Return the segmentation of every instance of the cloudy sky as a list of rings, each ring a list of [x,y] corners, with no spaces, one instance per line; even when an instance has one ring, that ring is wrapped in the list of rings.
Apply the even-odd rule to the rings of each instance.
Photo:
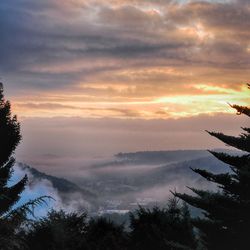
[[[249,80],[250,60],[250,5],[248,0],[210,0],[205,1],[165,0],[41,0],[1,0],[0,5],[0,27],[1,35],[0,58],[0,76],[5,85],[5,93],[12,102],[13,110],[22,122],[24,139],[20,150],[21,160],[28,160],[27,155],[35,157],[35,150],[37,155],[55,155],[56,157],[68,155],[73,158],[84,153],[97,152],[124,150],[187,148],[206,148],[207,145],[216,146],[221,145],[204,139],[203,135],[192,140],[194,129],[199,133],[203,133],[201,129],[223,129],[223,124],[227,123],[225,130],[234,133],[245,120],[239,119],[235,125],[233,112],[226,103],[249,104],[249,93],[244,84]],[[185,143],[181,142],[181,138],[185,138]]]

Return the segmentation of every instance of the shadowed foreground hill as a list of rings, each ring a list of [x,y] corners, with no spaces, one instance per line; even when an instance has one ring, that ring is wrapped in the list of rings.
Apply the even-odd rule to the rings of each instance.
[[[27,183],[31,190],[34,190],[35,186],[38,193],[41,188],[44,192],[51,195],[60,206],[65,209],[70,209],[74,208],[74,210],[96,210],[97,207],[96,202],[97,198],[96,194],[84,188],[79,187],[78,185],[66,179],[57,177],[41,172],[34,168],[22,163],[18,163],[15,167],[16,170],[22,174],[26,174],[29,178]]]
[[[67,180],[63,178],[59,178],[39,171],[38,170],[27,165],[22,163],[18,163],[18,168],[19,166],[22,170],[30,172],[36,180],[48,180],[52,183],[53,187],[57,189],[59,192],[64,193],[68,193],[79,192],[85,196],[86,197],[91,198],[95,198],[96,196],[95,194],[89,191],[79,187],[79,186],[74,183]]]

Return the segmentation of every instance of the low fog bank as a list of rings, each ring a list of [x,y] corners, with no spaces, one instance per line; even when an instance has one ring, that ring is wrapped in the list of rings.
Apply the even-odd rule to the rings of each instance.
[[[29,178],[29,184],[24,193],[21,203],[33,198],[43,195],[49,195],[53,197],[55,201],[50,202],[48,207],[44,207],[39,208],[38,214],[42,214],[52,208],[57,209],[63,209],[67,211],[87,211],[92,214],[120,213],[122,214],[137,209],[139,205],[150,207],[157,205],[163,207],[171,196],[171,191],[190,192],[187,186],[205,189],[215,189],[216,187],[191,171],[190,167],[195,168],[203,168],[216,173],[224,172],[229,170],[228,166],[219,161],[206,151],[200,150],[182,150],[180,151],[159,151],[123,153],[118,154],[109,160],[99,161],[78,169],[78,176],[71,176],[71,182],[67,180],[42,173],[24,164],[16,164],[14,175],[13,182],[27,174]],[[236,153],[234,150],[229,153]]]
[[[16,153],[18,161],[23,162],[35,167],[40,170],[53,175],[67,177],[73,177],[78,176],[82,168],[90,166],[97,162],[102,162],[107,160],[114,154],[120,152],[126,152],[166,150],[193,149],[202,149],[221,148],[226,146],[223,143],[209,136],[204,129],[219,131],[229,134],[236,135],[240,133],[240,127],[247,126],[248,122],[244,116],[237,117],[233,114],[228,115],[222,114],[212,116],[204,115],[190,118],[159,120],[117,119],[103,119],[65,118],[21,118],[21,124],[23,140]]]
[[[159,162],[158,158],[154,164],[151,160],[150,164],[141,164],[140,161],[145,163],[145,158],[140,156],[144,154],[146,158],[154,152],[146,152],[127,154],[124,160],[120,159],[96,165],[93,169],[89,168],[90,174],[86,177],[82,176],[73,180],[82,187],[94,190],[99,196],[100,203],[108,202],[107,206],[111,207],[131,209],[136,208],[138,204],[152,204],[164,204],[171,196],[170,190],[176,190],[180,192],[189,192],[186,186],[193,187],[197,187],[206,189],[210,188],[214,189],[216,187],[193,172],[190,168],[203,168],[218,173],[228,171],[227,165],[222,163],[205,151],[159,151],[154,153],[158,154],[160,158],[165,158],[165,162]],[[135,159],[134,154],[139,155],[141,159]],[[136,163],[131,162],[130,155]],[[167,161],[167,155],[170,161]],[[181,155],[185,156],[183,159]],[[87,171],[85,168],[83,172]]]

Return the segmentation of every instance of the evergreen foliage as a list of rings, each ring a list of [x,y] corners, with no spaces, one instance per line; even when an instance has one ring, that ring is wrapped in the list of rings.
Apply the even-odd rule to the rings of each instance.
[[[26,242],[28,246],[28,249],[42,250],[46,249],[47,250],[57,249],[64,250],[74,250],[87,249],[86,246],[85,237],[87,224],[86,220],[87,218],[86,214],[79,215],[75,213],[66,214],[66,213],[62,211],[56,212],[57,211],[52,211],[48,213],[47,217],[41,219],[33,222],[30,226],[29,232],[26,236]]]
[[[27,181],[27,177],[26,176],[13,186],[9,187],[8,182],[11,176],[13,170],[13,166],[15,161],[12,156],[14,151],[19,143],[21,139],[20,130],[20,125],[17,121],[16,116],[11,116],[11,107],[9,101],[5,101],[3,93],[3,86],[0,82],[0,218],[11,210],[11,209],[16,203],[18,201]]]
[[[0,82],[0,249],[13,249],[17,247],[21,248],[20,243],[15,236],[15,232],[20,220],[17,220],[17,216],[12,216],[12,208],[18,201],[27,181],[27,177],[26,176],[17,183],[12,186],[9,186],[9,181],[11,177],[13,170],[13,166],[15,162],[13,157],[13,153],[19,143],[21,139],[20,130],[20,126],[17,120],[16,116],[11,116],[11,107],[10,102],[4,99],[3,90],[3,86]]]
[[[27,182],[27,175],[10,187],[10,179],[12,175],[15,161],[13,154],[21,139],[20,129],[20,125],[17,120],[17,116],[12,116],[10,102],[5,100],[3,92],[3,84],[0,82],[0,249],[3,250],[22,249],[24,246],[22,241],[17,236],[17,232],[20,225],[26,218],[26,213],[33,213],[33,208],[34,206],[43,202],[45,197],[41,197],[27,203],[20,207],[14,209],[14,207],[19,200]]]
[[[118,225],[109,220],[106,219],[101,217],[96,219],[91,219],[89,223],[87,228],[86,239],[88,247],[87,249],[90,250],[124,250],[128,249],[128,241],[127,234],[124,230],[124,229],[123,225]]]
[[[175,199],[168,202],[167,208],[163,209],[158,208],[150,209],[139,208],[135,214],[130,214],[130,230],[125,230],[123,225],[117,224],[103,217],[91,218],[87,218],[86,214],[79,215],[75,213],[66,214],[63,210],[58,212],[54,211],[50,212],[46,217],[32,222],[28,229],[20,234],[27,244],[27,250],[38,250],[42,249],[51,250],[126,250],[149,250],[153,249],[162,250],[186,250],[195,249],[196,245],[196,240],[193,231],[188,207],[186,205],[180,206]]]
[[[107,219],[103,218],[92,219],[88,220],[86,214],[79,215],[75,213],[66,214],[64,211],[53,211],[49,212],[48,216],[37,221],[34,221],[26,234],[26,241],[29,249],[44,250],[55,250],[53,249],[67,250],[125,250],[128,243],[127,233],[124,233],[123,226],[117,225]]]
[[[207,132],[228,145],[245,152],[243,155],[231,155],[224,153],[210,151],[214,156],[221,161],[229,165],[230,170],[226,173],[216,174],[200,169],[193,169],[194,172],[200,175],[209,181],[218,185],[218,191],[200,190],[201,189],[189,188],[194,192],[194,196],[186,194],[175,193],[175,195],[196,208],[202,209],[204,217],[200,218],[194,218],[192,221],[194,226],[199,229],[202,241],[206,249],[217,250],[225,249],[230,250],[242,250],[250,248],[248,239],[250,224],[250,151],[250,128],[243,128],[243,133],[236,137],[216,132]],[[238,115],[243,114],[250,117],[250,108],[237,105],[231,105],[232,108],[236,109]]]
[[[130,218],[131,222],[131,242],[132,246],[131,249],[140,250],[152,250],[156,249],[161,250],[167,250],[190,249],[194,249],[196,245],[196,241],[194,235],[193,228],[191,224],[190,214],[188,208],[185,204],[182,206],[178,205],[178,200],[174,198],[170,199],[166,208],[162,209],[155,207],[152,210],[141,207],[137,210],[135,214],[131,214]]]

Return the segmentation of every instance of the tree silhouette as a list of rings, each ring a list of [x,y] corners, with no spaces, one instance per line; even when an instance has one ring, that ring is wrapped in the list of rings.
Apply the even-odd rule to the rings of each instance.
[[[236,250],[249,249],[249,239],[248,239],[250,224],[250,138],[250,128],[242,128],[244,132],[237,137],[231,136],[216,132],[208,132],[210,135],[215,137],[228,145],[245,152],[244,154],[233,155],[211,151],[210,152],[219,160],[229,165],[230,168],[228,173],[215,174],[201,169],[193,169],[194,172],[200,175],[209,181],[218,185],[218,191],[212,191],[189,188],[197,195],[193,196],[187,194],[175,193],[176,196],[182,199],[194,207],[202,209],[204,217],[193,219],[193,223],[200,231],[201,238],[204,245],[207,249],[215,250],[219,249]],[[232,108],[236,109],[238,115],[242,114],[250,116],[250,110],[248,107],[236,105],[231,105]]]
[[[13,153],[19,143],[21,139],[20,130],[20,126],[17,120],[16,116],[11,116],[11,109],[10,102],[4,99],[3,90],[3,85],[4,84],[0,83],[0,245],[1,249],[8,247],[14,242],[10,237],[14,235],[15,227],[13,227],[13,223],[10,223],[9,219],[11,212],[11,208],[20,200],[20,195],[24,189],[27,180],[26,176],[13,186],[9,186],[9,181],[11,177],[13,170],[13,166],[15,162],[13,157]]]
[[[39,220],[33,222],[28,233],[26,235],[26,241],[29,249],[43,250],[45,249],[50,250],[54,249],[67,250],[78,250],[87,249],[85,237],[87,224],[87,218],[86,214],[79,215],[75,213],[71,213],[67,214],[63,211],[50,211],[46,217]]]
[[[196,241],[194,235],[193,228],[191,224],[190,216],[188,208],[186,205],[180,206],[176,198],[170,199],[166,208],[162,209],[158,207],[154,207],[152,210],[141,207],[137,210],[135,214],[131,214],[131,219],[130,217],[131,225],[131,249],[138,250],[175,250],[194,249],[196,245]]]
[[[12,209],[20,199],[22,191],[23,191],[27,182],[27,176],[24,177],[14,185],[10,186],[10,179],[13,172],[13,166],[15,162],[13,155],[14,152],[21,139],[20,129],[20,125],[17,120],[17,117],[11,115],[11,107],[10,102],[4,99],[3,88],[3,84],[0,82],[0,249],[8,250],[9,249],[21,249],[21,242],[16,236],[17,227],[23,222],[28,212],[32,212],[32,207],[43,202],[45,197],[41,197],[35,200],[29,202],[15,209]]]
[[[117,225],[110,221],[104,218],[96,218],[88,219],[85,213],[80,215],[76,213],[70,213],[68,214],[63,211],[50,211],[46,217],[33,222],[28,231],[27,230],[24,237],[30,250],[36,249],[37,250],[52,250],[56,249],[65,250],[127,250],[128,240],[127,233],[124,232],[123,226]]]
[[[7,185],[12,173],[12,169],[15,161],[12,156],[14,151],[19,143],[21,139],[20,130],[20,126],[17,120],[16,116],[11,116],[11,111],[10,102],[5,100],[3,94],[3,86],[0,82],[0,140],[0,192],[1,196],[0,197],[0,216],[2,216],[10,211],[11,207],[20,199],[20,195],[24,188],[27,181],[27,177],[26,176],[16,184],[9,188]]]
[[[89,250],[126,250],[128,246],[128,241],[127,234],[124,230],[124,229],[123,225],[118,225],[109,220],[101,217],[96,219],[91,219],[88,225],[87,229],[86,238]]]

